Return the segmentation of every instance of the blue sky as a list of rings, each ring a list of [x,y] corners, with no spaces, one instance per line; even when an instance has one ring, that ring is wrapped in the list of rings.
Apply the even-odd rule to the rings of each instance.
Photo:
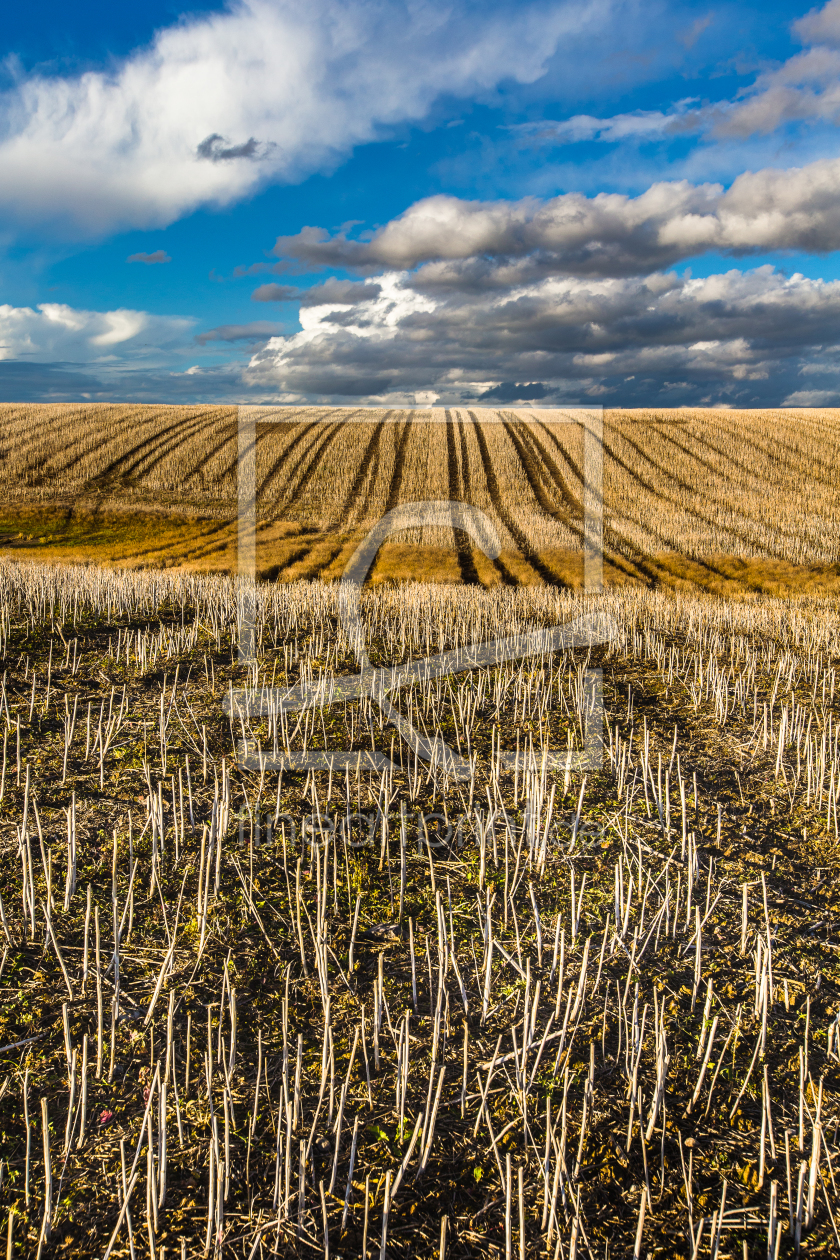
[[[0,28],[0,397],[9,400],[98,399],[200,402],[374,402],[390,405],[601,401],[606,405],[834,405],[840,402],[840,0],[816,8],[780,3],[714,5],[530,0],[496,3],[275,0],[183,8],[166,0],[136,8],[108,5],[16,7]]]

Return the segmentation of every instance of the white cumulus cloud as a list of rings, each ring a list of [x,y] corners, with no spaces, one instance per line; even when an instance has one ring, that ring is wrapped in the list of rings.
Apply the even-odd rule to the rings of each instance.
[[[134,358],[147,359],[179,344],[192,327],[193,321],[176,317],[160,316],[137,310],[119,309],[104,312],[83,310],[56,303],[43,303],[33,308],[0,305],[0,362],[24,358],[31,362],[60,362],[92,364],[113,362],[117,354],[121,360]]]
[[[371,140],[390,124],[424,116],[439,94],[470,94],[487,90],[506,78],[528,83],[539,77],[562,36],[604,26],[611,0],[508,0],[491,8],[469,0],[452,7],[443,0],[239,0],[230,9],[185,20],[158,33],[153,42],[109,71],[89,72],[75,77],[27,76],[0,97],[0,212],[17,220],[64,219],[78,231],[96,233],[127,227],[162,226],[201,205],[227,205],[271,181],[295,180],[332,166],[356,144]]]

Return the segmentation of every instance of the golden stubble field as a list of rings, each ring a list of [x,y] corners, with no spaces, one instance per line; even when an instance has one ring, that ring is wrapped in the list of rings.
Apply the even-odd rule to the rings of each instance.
[[[257,568],[266,579],[337,579],[360,539],[385,512],[401,503],[438,498],[470,503],[486,512],[498,530],[503,552],[490,561],[460,532],[441,526],[396,536],[381,549],[371,580],[409,578],[496,586],[557,584],[579,590],[583,580],[583,432],[556,411],[409,410],[294,407],[253,409],[257,422]],[[735,593],[840,589],[840,516],[836,480],[840,443],[840,413],[830,410],[694,410],[604,412],[605,580],[609,586],[627,583]],[[0,407],[0,552],[11,557],[231,573],[236,569],[237,408],[62,403]]]

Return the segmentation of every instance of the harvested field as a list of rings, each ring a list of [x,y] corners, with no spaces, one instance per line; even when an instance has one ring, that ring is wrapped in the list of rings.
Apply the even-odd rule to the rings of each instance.
[[[413,412],[316,408],[249,408],[257,423],[258,570],[272,580],[339,576],[356,543],[387,509],[418,499],[454,499],[479,506],[495,524],[503,547],[499,558],[489,561],[464,536],[445,525],[391,540],[381,553],[372,581],[406,577],[496,585],[582,585],[582,430],[555,412],[464,410]],[[840,459],[840,415],[833,410],[748,411],[605,412],[604,418],[605,579],[608,585],[629,583],[730,593],[840,590],[840,517],[835,470]],[[237,410],[233,408],[92,406],[3,406],[0,468],[6,503],[0,506],[0,550],[24,558],[95,561],[128,567],[173,566],[197,572],[236,571]]]
[[[340,621],[337,586],[317,582],[260,586],[255,594],[255,660],[239,663],[242,593],[225,577],[0,563],[0,890],[2,897],[0,1096],[3,1137],[0,1192],[16,1254],[216,1256],[560,1257],[837,1255],[840,1102],[838,604],[825,598],[722,600],[621,587],[593,601],[550,587],[378,586],[362,594],[362,624],[375,666],[566,622],[595,606],[614,621],[612,640],[599,646],[551,650],[404,685],[392,698],[417,729],[439,732],[468,767],[462,778],[407,745],[370,694],[331,697],[330,685],[358,668]],[[591,671],[600,671],[606,717],[598,762],[579,770],[573,757],[592,727]],[[286,712],[271,696],[321,680],[315,707]],[[295,769],[301,750],[344,758],[344,765]]]

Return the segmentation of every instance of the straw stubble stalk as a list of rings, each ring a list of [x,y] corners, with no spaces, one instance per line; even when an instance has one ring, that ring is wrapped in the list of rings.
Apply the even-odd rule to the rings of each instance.
[[[380,1260],[386,1260],[387,1250],[387,1241],[389,1222],[391,1195],[391,1178],[392,1174],[389,1168],[386,1173],[383,1207],[382,1226],[380,1253]]]
[[[41,1098],[41,1118],[43,1153],[44,1169],[44,1201],[41,1232],[39,1243],[39,1252],[49,1240],[51,1233],[53,1202],[53,1185],[50,1146],[50,1140],[48,1110],[47,1099]]]

